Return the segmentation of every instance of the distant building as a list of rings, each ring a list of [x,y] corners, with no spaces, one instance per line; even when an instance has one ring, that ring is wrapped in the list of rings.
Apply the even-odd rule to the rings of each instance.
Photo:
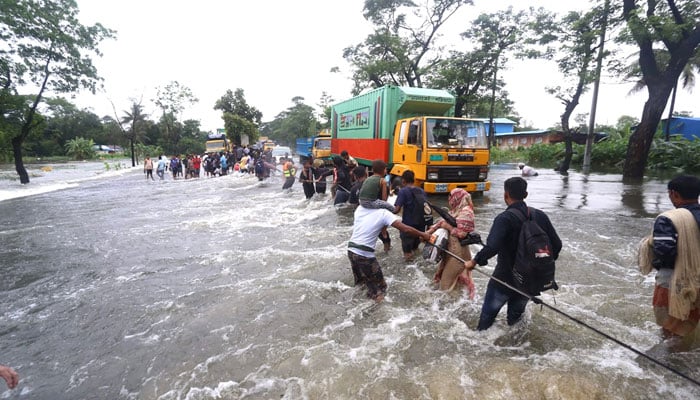
[[[678,135],[690,140],[700,139],[700,118],[684,117],[674,117],[671,118],[671,122],[668,131],[670,135]],[[666,134],[666,127],[668,123],[668,119],[664,119],[661,122],[662,128],[662,132]]]
[[[525,148],[537,144],[552,144],[564,141],[564,132],[557,130],[541,130],[515,131],[516,122],[505,118],[494,118],[494,124],[496,140],[496,147],[503,149],[515,149],[519,147]],[[573,134],[572,139],[574,143],[581,144],[585,144],[587,133]],[[604,133],[595,133],[594,142],[597,142],[608,136]],[[489,132],[490,121],[489,118],[479,118],[484,122],[487,133]]]
[[[514,128],[517,122],[511,120],[506,118],[494,118],[493,120],[496,136],[500,133],[509,133],[514,132]],[[477,118],[484,122],[486,132],[489,133],[490,131],[490,118]]]

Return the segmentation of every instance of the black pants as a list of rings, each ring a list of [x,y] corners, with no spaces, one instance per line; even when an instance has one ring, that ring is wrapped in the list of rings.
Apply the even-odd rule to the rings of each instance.
[[[282,188],[283,190],[291,188],[294,183],[296,178],[293,176],[291,176],[286,178]]]

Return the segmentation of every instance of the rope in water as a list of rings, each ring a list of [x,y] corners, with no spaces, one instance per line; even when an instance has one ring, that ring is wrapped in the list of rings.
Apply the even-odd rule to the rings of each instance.
[[[654,358],[615,338],[584,322],[544,302],[538,297],[530,295],[524,292],[480,269],[475,267],[474,270],[479,273],[488,277],[493,280],[527,298],[534,303],[547,308],[591,330],[640,356],[697,385],[700,386],[700,381],[692,378],[680,371]],[[464,263],[466,261],[456,254],[444,248],[428,242],[426,244],[433,246],[451,256]]]

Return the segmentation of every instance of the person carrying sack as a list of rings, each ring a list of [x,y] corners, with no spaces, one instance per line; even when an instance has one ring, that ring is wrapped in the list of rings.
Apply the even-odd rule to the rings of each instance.
[[[642,274],[646,275],[656,269],[655,284],[652,303],[657,324],[661,327],[663,339],[681,339],[687,346],[700,320],[700,205],[697,200],[700,195],[700,178],[688,175],[674,177],[667,185],[669,198],[675,209],[663,213],[656,218],[652,233],[642,241],[639,254],[639,264]]]

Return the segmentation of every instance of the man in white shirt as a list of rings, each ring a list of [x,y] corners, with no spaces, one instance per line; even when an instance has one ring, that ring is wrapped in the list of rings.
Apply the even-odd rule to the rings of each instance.
[[[367,295],[378,303],[382,301],[386,292],[387,286],[380,266],[375,255],[375,245],[379,234],[384,227],[391,226],[409,235],[418,237],[426,241],[430,241],[431,235],[416,229],[401,222],[401,217],[396,215],[385,209],[370,209],[360,206],[355,210],[354,217],[353,233],[348,243],[348,257],[351,264],[354,277],[355,285],[365,284],[368,290]]]

